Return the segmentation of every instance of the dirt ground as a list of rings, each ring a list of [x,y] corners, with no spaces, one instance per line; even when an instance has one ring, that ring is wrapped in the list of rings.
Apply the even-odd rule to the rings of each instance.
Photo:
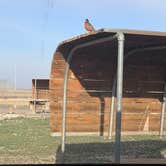
[[[11,109],[13,110],[7,109],[9,110],[5,109],[0,109],[0,120],[7,119],[22,117],[43,117],[43,116],[45,117],[49,117],[49,113],[47,112],[41,112],[43,111],[36,113],[33,111],[29,109]]]

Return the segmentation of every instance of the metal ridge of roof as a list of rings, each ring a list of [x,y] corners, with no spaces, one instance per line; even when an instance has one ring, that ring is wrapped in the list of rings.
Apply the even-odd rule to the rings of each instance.
[[[49,80],[49,78],[32,78],[32,80]]]
[[[91,36],[101,33],[116,33],[121,32],[125,34],[134,35],[139,35],[154,36],[166,37],[166,32],[156,31],[139,30],[129,29],[119,29],[107,28],[103,28],[98,30],[97,30],[93,32],[85,33],[74,37],[63,41],[57,46],[59,47],[61,45],[77,40],[83,38],[90,36]]]
[[[158,31],[154,31],[142,30],[128,29],[116,29],[108,28],[104,28],[103,31],[106,32],[111,32],[116,33],[121,32],[125,34],[141,35],[145,35],[156,36],[166,36],[166,31],[164,32]]]

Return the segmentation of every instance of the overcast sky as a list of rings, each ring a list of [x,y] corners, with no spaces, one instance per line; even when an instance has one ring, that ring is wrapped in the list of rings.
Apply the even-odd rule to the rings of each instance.
[[[31,88],[31,82],[32,78],[49,78],[52,58],[55,50],[59,42],[77,35],[85,33],[83,25],[85,19],[88,18],[93,25],[97,29],[109,27],[115,28],[149,30],[162,31],[166,31],[166,0],[93,0],[0,0],[0,55],[1,59],[0,64],[0,79],[7,79],[14,85],[14,67],[16,64],[16,73],[17,83],[16,85],[18,89],[27,89]]]

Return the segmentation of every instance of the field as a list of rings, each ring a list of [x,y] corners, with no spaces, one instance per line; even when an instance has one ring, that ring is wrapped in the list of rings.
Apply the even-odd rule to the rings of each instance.
[[[1,132],[0,141],[0,164],[21,164],[60,163],[64,162],[65,163],[110,163],[113,161],[114,149],[114,141],[107,140],[102,137],[67,137],[66,151],[63,157],[60,150],[60,137],[51,137],[49,130],[49,117],[38,117],[34,118],[30,118],[16,118],[0,120],[0,134]],[[164,163],[166,160],[162,160],[166,157],[166,139],[165,137],[161,139],[157,136],[149,136],[141,135],[139,136],[122,136],[122,161],[130,159],[136,159],[140,161],[152,159],[155,161],[159,161],[159,159]]]

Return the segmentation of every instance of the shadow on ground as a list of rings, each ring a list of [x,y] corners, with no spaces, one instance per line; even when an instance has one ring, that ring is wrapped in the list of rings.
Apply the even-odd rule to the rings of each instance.
[[[61,147],[59,146],[56,153],[56,163],[111,163],[113,162],[114,150],[114,144],[113,142],[107,143],[90,143],[70,144],[66,144],[66,150],[64,154],[61,153]],[[150,159],[150,158],[163,159],[165,154],[161,154],[166,150],[166,141],[158,140],[160,141],[154,140],[147,140],[145,141],[136,141],[122,142],[121,147],[121,153],[122,159],[134,159],[143,158]]]

